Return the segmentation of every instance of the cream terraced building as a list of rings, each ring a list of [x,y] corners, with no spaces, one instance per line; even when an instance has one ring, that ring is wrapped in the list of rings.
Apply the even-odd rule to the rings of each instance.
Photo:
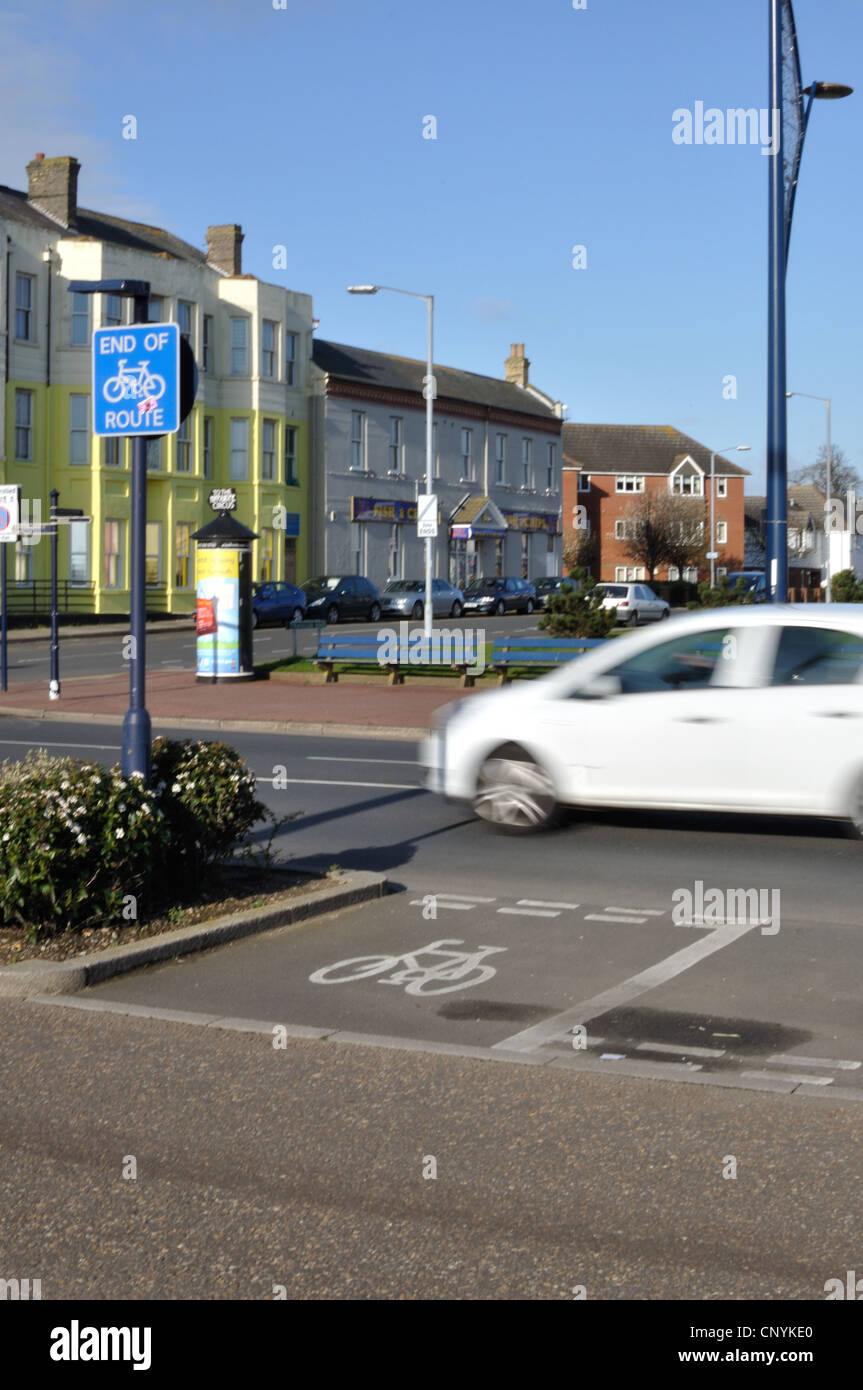
[[[237,491],[237,518],[259,534],[253,555],[254,579],[304,580],[308,571],[308,376],[313,326],[311,297],[242,273],[242,231],[238,225],[210,226],[205,252],[164,231],[77,206],[78,161],[70,157],[47,159],[38,154],[28,166],[27,192],[0,186],[0,324],[3,389],[0,393],[0,482],[21,485],[24,512],[47,519],[51,488],[58,489],[60,507],[78,507],[93,521],[60,527],[61,606],[80,612],[129,613],[129,576],[131,449],[129,441],[96,439],[91,432],[91,337],[93,328],[130,323],[133,301],[111,295],[71,295],[67,286],[74,280],[146,280],[151,283],[150,320],[178,323],[192,346],[200,377],[194,408],[178,433],[147,442],[147,606],[150,611],[192,612],[195,592],[193,533],[213,516],[207,500],[211,487],[231,486]],[[11,612],[45,608],[50,570],[50,545],[44,540],[32,545],[19,542],[7,564]]]

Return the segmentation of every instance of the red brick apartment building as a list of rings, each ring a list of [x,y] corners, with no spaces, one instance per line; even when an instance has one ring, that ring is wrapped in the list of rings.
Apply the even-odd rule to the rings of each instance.
[[[563,428],[563,528],[565,536],[575,528],[580,515],[597,541],[597,559],[591,567],[595,578],[605,581],[647,580],[647,572],[628,555],[625,534],[627,509],[638,495],[665,490],[681,496],[704,499],[705,552],[709,549],[710,450],[671,426],[636,426],[566,423]],[[714,515],[717,576],[744,566],[744,480],[748,471],[717,455],[714,470]],[[656,581],[709,578],[708,563],[680,574],[663,564],[654,575]]]

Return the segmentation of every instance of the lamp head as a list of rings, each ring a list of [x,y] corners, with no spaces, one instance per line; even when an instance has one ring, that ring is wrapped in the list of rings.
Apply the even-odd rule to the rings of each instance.
[[[816,99],[822,99],[833,100],[845,98],[853,93],[853,88],[843,84],[823,82],[817,82],[804,89],[805,95],[811,95]]]
[[[377,294],[379,287],[374,285],[356,285],[347,287],[347,292],[353,294]]]

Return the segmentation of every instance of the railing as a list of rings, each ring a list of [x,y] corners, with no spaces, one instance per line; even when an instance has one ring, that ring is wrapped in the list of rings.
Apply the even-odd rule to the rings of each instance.
[[[10,613],[44,614],[51,611],[51,580],[16,581],[10,578],[7,585],[8,608]],[[78,583],[58,579],[57,587],[58,601],[58,611],[62,613],[93,613],[95,606],[95,586],[92,582]]]

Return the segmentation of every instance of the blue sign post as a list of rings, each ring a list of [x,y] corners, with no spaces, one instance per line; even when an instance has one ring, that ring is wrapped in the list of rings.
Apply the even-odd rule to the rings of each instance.
[[[146,324],[99,329],[93,332],[93,378],[94,434],[100,437],[140,435],[157,436],[178,430],[180,423],[180,332],[178,324]]]

